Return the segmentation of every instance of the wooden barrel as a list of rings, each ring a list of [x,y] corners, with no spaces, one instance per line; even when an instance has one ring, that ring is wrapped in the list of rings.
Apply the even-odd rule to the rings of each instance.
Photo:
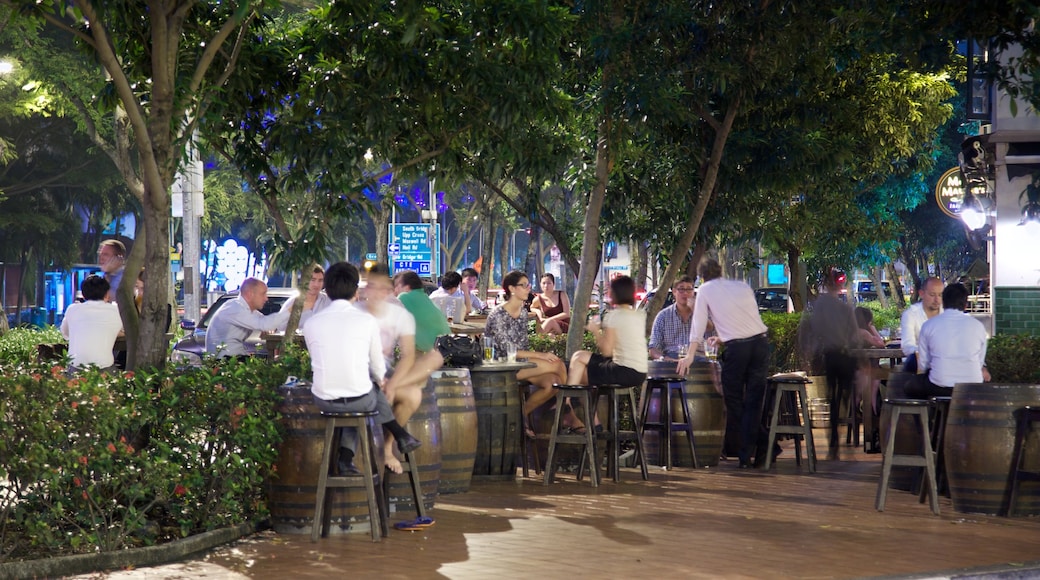
[[[420,482],[424,506],[428,511],[433,508],[440,484],[441,468],[441,421],[436,391],[425,387],[420,405],[404,427],[412,435],[422,441],[423,445],[412,454],[418,466]],[[410,480],[407,474],[390,474],[388,476],[388,496],[391,512],[415,512],[415,505]]]
[[[712,363],[694,363],[688,372],[684,388],[689,412],[693,423],[693,431],[697,462],[700,467],[711,467],[719,464],[725,431],[725,404],[716,387],[716,365]],[[690,449],[685,433],[677,432],[672,434],[672,465],[682,467],[692,467]],[[660,432],[648,430],[643,433],[643,442],[649,464],[656,465],[665,464],[662,460],[662,448]],[[655,390],[654,396],[649,399],[648,421],[661,421],[661,398],[659,390]],[[680,422],[682,418],[681,400],[673,396],[672,403],[672,422]]]
[[[291,386],[278,387],[282,400],[278,407],[286,435],[280,446],[275,475],[266,484],[272,526],[278,533],[307,534],[311,532],[325,429],[325,421],[320,415],[319,409],[314,405],[309,383],[301,382]],[[330,521],[329,534],[369,533],[368,503],[364,488],[328,489],[330,499]],[[376,464],[381,472],[383,462],[383,429],[374,423]],[[366,459],[360,456],[354,459],[357,466]]]
[[[516,373],[521,366],[500,363],[493,365],[479,365],[470,370],[477,415],[477,447],[473,470],[473,481],[491,481],[514,480],[520,455],[521,411],[519,388]]]
[[[1013,453],[1016,424],[1015,412],[1024,406],[1040,404],[1040,385],[967,383],[956,385],[953,391],[944,442],[945,463],[953,507],[957,512],[996,515],[1003,513],[1010,490],[1011,458]],[[1022,482],[1020,486],[1015,509],[1015,515],[1040,515],[1040,485],[1036,482]]]
[[[431,375],[427,389],[435,392],[440,415],[441,435],[441,465],[439,489],[440,494],[460,493],[469,491],[477,445],[477,419],[474,395],[469,369],[461,368],[435,371]]]

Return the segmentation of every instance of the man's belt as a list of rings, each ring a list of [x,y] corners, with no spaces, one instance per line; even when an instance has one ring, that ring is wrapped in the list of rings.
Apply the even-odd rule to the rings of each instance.
[[[724,341],[723,344],[727,346],[749,342],[762,338],[766,338],[768,333],[762,333],[750,337],[737,339],[733,339],[728,341]]]

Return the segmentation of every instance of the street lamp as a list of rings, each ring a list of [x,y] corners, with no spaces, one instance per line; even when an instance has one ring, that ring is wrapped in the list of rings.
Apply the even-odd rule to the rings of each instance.
[[[512,244],[511,255],[511,269],[517,269],[516,264],[516,234],[521,232],[525,233],[530,234],[530,229],[516,229],[512,235],[512,239],[511,246]]]
[[[0,75],[4,75],[9,74],[14,71],[14,65],[12,62],[5,60],[0,60]]]

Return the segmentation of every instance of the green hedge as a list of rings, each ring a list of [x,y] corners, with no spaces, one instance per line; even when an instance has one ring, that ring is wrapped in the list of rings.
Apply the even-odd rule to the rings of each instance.
[[[1028,335],[995,335],[989,340],[987,348],[986,364],[993,382],[1006,383],[1023,383],[1040,384],[1040,337]]]
[[[5,360],[0,367],[0,561],[114,550],[157,543],[221,527],[265,518],[264,480],[273,473],[280,437],[276,409],[277,385],[285,381],[286,371],[263,360],[207,362],[205,368],[186,370],[167,367],[151,372],[101,374],[96,369],[70,378],[63,367]],[[29,356],[28,348],[18,358]]]
[[[802,313],[780,313],[762,312],[761,317],[768,329],[768,334],[771,350],[770,369],[771,373],[799,370],[809,371],[800,360],[797,345],[797,333]]]

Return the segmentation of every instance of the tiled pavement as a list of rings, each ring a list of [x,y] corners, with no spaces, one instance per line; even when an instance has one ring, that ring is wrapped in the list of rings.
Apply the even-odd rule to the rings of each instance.
[[[954,569],[1001,566],[1018,571],[1016,577],[1040,577],[1040,527],[1038,518],[1002,518],[955,513],[948,498],[940,500],[941,516],[935,516],[910,493],[892,490],[883,514],[873,508],[880,468],[879,457],[844,447],[841,462],[820,461],[818,473],[810,475],[795,467],[790,441],[773,471],[740,470],[732,460],[710,469],[652,470],[650,482],[640,480],[637,469],[625,470],[620,485],[607,481],[597,490],[565,473],[555,485],[544,487],[539,480],[475,484],[469,493],[440,497],[432,513],[437,525],[420,532],[395,532],[378,544],[365,535],[335,536],[311,543],[308,537],[265,532],[181,564],[92,576],[96,578],[242,578],[259,579],[351,577],[356,578],[481,578],[498,577],[565,578],[600,577],[735,578],[844,578],[890,576],[954,577]]]

